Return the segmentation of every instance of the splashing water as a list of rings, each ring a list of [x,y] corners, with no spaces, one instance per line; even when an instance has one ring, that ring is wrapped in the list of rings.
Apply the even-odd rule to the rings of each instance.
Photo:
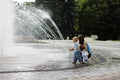
[[[62,39],[63,41],[63,37],[61,33],[54,22],[50,17],[48,13],[40,9],[34,8],[35,7],[30,7],[22,5],[23,6],[17,6],[16,15],[16,27],[15,25],[16,30],[14,31],[16,31],[16,35],[19,36],[32,36],[36,38],[36,39],[40,39],[44,40],[49,39],[55,40],[56,39]]]
[[[51,53],[51,48],[54,54],[54,50],[56,52],[62,51],[61,52],[66,50],[66,46],[65,46],[64,42],[59,42],[56,40],[64,40],[64,39],[61,33],[56,25],[47,12],[43,11],[43,10],[28,6],[22,5],[21,4],[15,5],[15,10],[14,8],[15,14],[13,14],[13,5],[12,1],[6,0],[4,1],[2,1],[2,3],[0,5],[2,7],[4,6],[5,9],[3,9],[1,8],[0,18],[2,22],[0,24],[0,39],[0,48],[1,54],[3,54],[5,56],[11,56],[25,54],[29,53],[27,54],[40,53],[38,52],[45,53]],[[14,21],[14,28],[13,25],[13,21]],[[15,20],[13,20],[13,16],[14,16],[14,18]]]

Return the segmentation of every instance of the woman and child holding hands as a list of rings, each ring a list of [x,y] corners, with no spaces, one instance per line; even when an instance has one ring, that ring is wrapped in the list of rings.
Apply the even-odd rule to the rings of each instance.
[[[84,36],[82,35],[77,36],[79,37],[73,37],[73,40],[72,38],[74,45],[74,47],[70,49],[70,51],[74,51],[74,58],[72,63],[75,64],[76,64],[77,60],[79,60],[79,62],[83,64],[87,63],[88,58],[92,57],[91,56],[91,49],[87,42],[84,40]]]

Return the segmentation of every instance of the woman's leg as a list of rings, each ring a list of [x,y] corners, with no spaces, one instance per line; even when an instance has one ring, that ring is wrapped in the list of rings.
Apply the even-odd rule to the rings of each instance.
[[[91,57],[91,53],[88,52],[88,58],[90,58]]]

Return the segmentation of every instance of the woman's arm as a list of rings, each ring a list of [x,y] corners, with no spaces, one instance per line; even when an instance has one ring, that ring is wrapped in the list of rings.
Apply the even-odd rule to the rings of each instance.
[[[86,49],[83,50],[87,51],[87,44],[88,44],[85,40],[84,44],[84,48]]]

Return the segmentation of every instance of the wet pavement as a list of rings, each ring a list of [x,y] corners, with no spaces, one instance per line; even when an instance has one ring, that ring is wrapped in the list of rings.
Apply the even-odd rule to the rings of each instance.
[[[73,58],[73,54],[71,52],[67,51],[65,53],[60,50],[62,48],[54,46],[54,50],[52,46],[52,51],[50,51],[50,49],[46,47],[44,50],[44,47],[42,51],[41,46],[42,45],[37,45],[37,50],[35,45],[34,43],[35,49],[27,52],[29,52],[30,53],[20,55],[18,56],[1,56],[0,59],[0,80],[102,80],[100,79],[110,80],[114,79],[119,80],[120,76],[116,74],[120,74],[120,49],[120,42],[106,41],[89,41],[89,43],[92,47],[93,49],[93,53],[92,57],[88,62],[88,63],[83,65],[78,62],[77,65],[75,65],[71,64]],[[72,45],[71,42],[72,41],[65,41],[66,44],[67,42],[66,46],[70,47]],[[60,44],[62,44],[62,42],[59,42],[59,43],[57,46]],[[17,51],[20,52],[22,51]]]

